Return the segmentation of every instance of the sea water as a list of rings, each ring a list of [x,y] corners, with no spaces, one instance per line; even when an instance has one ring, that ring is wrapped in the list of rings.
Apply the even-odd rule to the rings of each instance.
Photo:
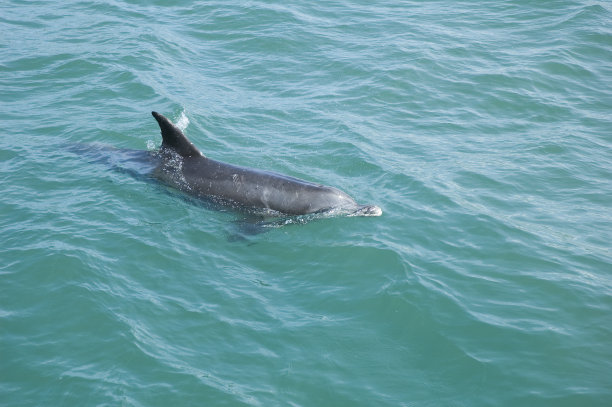
[[[612,3],[605,1],[316,1],[6,1],[0,5],[0,405],[11,406],[612,406]],[[380,205],[384,214],[377,218],[338,217],[276,227],[266,233],[242,236],[233,211],[210,209],[167,188],[74,153],[73,145],[98,145],[124,149],[156,150],[162,141],[150,111],[157,110],[179,123],[196,146],[212,159],[279,172],[343,189],[362,204]]]

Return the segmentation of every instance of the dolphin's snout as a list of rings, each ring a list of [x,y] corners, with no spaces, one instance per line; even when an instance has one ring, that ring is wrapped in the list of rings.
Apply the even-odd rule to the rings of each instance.
[[[382,214],[382,209],[379,207],[375,205],[365,205],[360,207],[352,214],[355,216],[381,216]]]

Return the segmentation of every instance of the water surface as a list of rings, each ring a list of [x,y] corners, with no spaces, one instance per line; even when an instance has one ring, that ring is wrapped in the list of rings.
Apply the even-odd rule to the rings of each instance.
[[[46,405],[417,406],[608,406],[612,401],[612,216],[612,9],[608,1],[568,1],[299,2],[115,1],[26,2],[9,0],[0,5],[0,240],[0,403],[5,406]],[[381,218],[335,218],[287,226],[244,239],[236,238],[235,213],[208,209],[161,186],[79,156],[65,147],[78,143],[151,150],[162,142],[152,109],[183,123],[187,135],[207,156],[234,164],[262,168],[338,187],[362,202],[382,206]]]

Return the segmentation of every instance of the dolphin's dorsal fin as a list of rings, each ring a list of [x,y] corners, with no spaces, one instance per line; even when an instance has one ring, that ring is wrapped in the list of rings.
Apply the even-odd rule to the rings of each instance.
[[[163,141],[161,147],[163,149],[172,149],[182,157],[203,156],[203,154],[189,140],[178,127],[177,127],[166,117],[154,111],[153,110],[152,114],[159,124]]]

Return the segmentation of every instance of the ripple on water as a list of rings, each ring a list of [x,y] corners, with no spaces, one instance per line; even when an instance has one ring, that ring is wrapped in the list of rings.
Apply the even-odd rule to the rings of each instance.
[[[138,2],[21,3],[8,0],[0,24],[2,132],[0,139],[0,273],[4,277],[0,306],[5,351],[0,369],[5,404],[97,404],[164,405],[172,404],[323,405],[491,404],[605,405],[608,398],[610,279],[610,162],[609,68],[604,57],[610,53],[609,7],[604,3],[582,1],[465,3],[438,2],[371,4],[333,2],[284,5],[266,2],[146,4]],[[161,142],[151,111],[166,112],[208,156],[222,161],[272,170],[339,187],[360,202],[379,205],[385,213],[380,218],[334,218],[287,225],[256,236],[236,238],[236,216],[228,211],[212,211],[165,188],[135,178],[65,148],[71,143],[97,143],[121,148],[152,149]]]

